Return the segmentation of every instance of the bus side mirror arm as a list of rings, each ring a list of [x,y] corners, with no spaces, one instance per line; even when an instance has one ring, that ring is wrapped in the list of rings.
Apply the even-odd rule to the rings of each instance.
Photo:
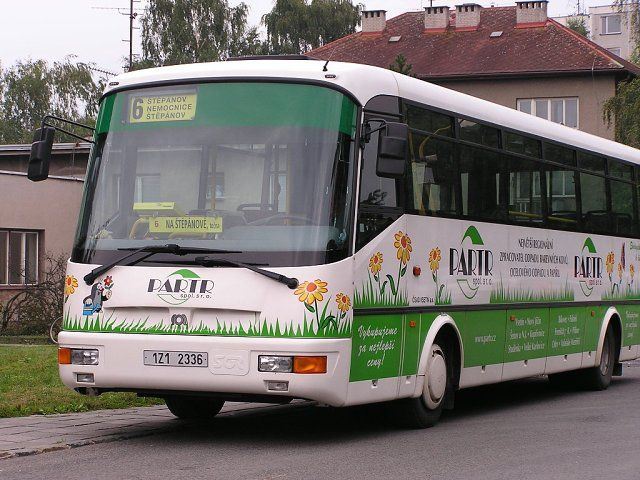
[[[93,133],[95,129],[89,126],[51,115],[46,115],[42,121],[41,127],[35,131],[31,149],[28,167],[28,178],[35,182],[44,180],[48,178],[51,155],[55,131],[57,130],[85,142],[96,143],[92,140],[89,140],[68,130],[52,124],[49,120],[54,120],[60,123],[67,124],[89,130]]]

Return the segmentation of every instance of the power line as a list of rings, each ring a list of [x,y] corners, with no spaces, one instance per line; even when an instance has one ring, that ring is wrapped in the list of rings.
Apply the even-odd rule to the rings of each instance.
[[[129,60],[128,71],[132,70],[134,54],[133,53],[133,30],[137,29],[134,25],[134,21],[138,16],[138,12],[144,12],[146,9],[134,8],[134,3],[141,3],[141,0],[130,0],[129,10],[123,7],[91,7],[92,9],[117,11],[121,15],[129,17],[129,40],[122,40],[129,43]]]

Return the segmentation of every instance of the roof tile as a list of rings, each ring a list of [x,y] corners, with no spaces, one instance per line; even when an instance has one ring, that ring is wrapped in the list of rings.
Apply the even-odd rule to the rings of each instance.
[[[445,31],[424,31],[423,12],[409,12],[388,20],[384,32],[375,36],[358,33],[349,35],[309,52],[315,58],[366,64],[387,68],[394,63],[399,53],[403,54],[412,66],[412,71],[418,78],[431,79],[485,75],[490,76],[517,74],[553,74],[591,71],[602,72],[619,72],[640,75],[640,68],[615,56],[608,51],[551,19],[545,23],[525,28],[516,25],[516,6],[482,8],[479,29],[472,31],[455,31],[455,13],[451,19],[451,26]],[[389,42],[390,36],[402,36],[399,42]],[[491,38],[490,33],[502,30],[502,36]]]

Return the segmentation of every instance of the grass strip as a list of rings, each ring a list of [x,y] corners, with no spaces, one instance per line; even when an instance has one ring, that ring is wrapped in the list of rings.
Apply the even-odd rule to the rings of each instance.
[[[12,346],[0,346],[0,418],[23,416],[39,414],[69,413],[103,409],[117,409],[162,404],[163,400],[137,397],[132,393],[108,393],[95,397],[82,396],[63,385],[58,375],[57,356],[57,347],[52,345],[30,346],[10,345]]]

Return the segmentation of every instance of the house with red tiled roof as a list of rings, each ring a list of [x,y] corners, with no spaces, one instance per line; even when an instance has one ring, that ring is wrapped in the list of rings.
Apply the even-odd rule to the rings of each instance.
[[[412,67],[411,74],[420,79],[535,115],[610,139],[614,137],[613,128],[608,127],[602,117],[602,104],[615,93],[618,82],[640,74],[640,68],[626,61],[548,17],[546,1],[522,1],[513,6],[484,8],[476,4],[458,5],[452,10],[445,6],[426,7],[423,12],[409,12],[387,20],[385,11],[363,11],[362,16],[362,31],[347,36],[308,52],[309,56],[321,59],[360,63],[389,68],[401,54]]]

